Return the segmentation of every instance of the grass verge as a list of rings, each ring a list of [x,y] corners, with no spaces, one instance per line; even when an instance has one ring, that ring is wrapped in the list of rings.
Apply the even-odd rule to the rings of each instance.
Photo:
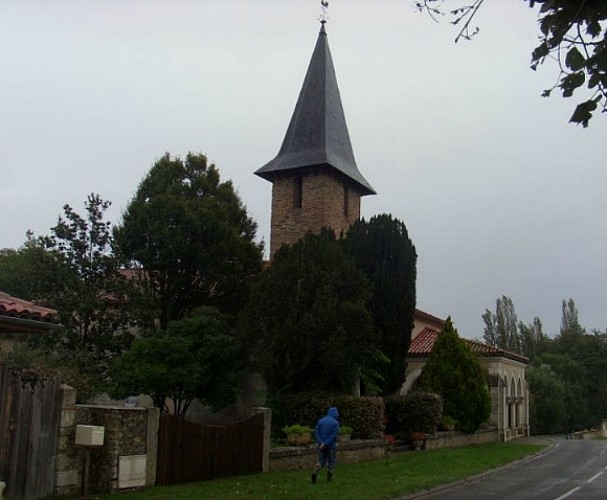
[[[122,497],[126,500],[147,499],[311,499],[319,498],[344,499],[384,499],[408,494],[461,479],[501,466],[539,451],[545,447],[536,445],[508,443],[491,443],[479,445],[401,453],[385,459],[354,464],[338,464],[333,482],[326,482],[326,474],[322,470],[317,484],[310,484],[310,470],[275,472],[166,487],[155,487],[136,492],[113,494],[111,498]],[[110,495],[95,496],[91,498],[109,499]]]

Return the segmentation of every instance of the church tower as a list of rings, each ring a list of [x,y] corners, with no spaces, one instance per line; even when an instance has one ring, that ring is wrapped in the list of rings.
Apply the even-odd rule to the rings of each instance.
[[[308,231],[319,232],[322,227],[331,227],[338,236],[360,217],[360,202],[362,196],[376,193],[358,170],[348,132],[323,18],[317,41],[297,103],[280,150],[275,158],[254,173],[273,183],[272,193],[270,259],[282,244],[293,244]]]

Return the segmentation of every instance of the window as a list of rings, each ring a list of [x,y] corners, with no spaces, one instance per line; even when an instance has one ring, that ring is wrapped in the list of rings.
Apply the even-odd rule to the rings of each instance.
[[[349,189],[348,185],[344,182],[344,188],[343,209],[343,213],[345,217],[348,217],[349,213]]]
[[[294,187],[293,204],[294,208],[301,208],[303,199],[303,180],[301,175],[297,175],[294,180]]]

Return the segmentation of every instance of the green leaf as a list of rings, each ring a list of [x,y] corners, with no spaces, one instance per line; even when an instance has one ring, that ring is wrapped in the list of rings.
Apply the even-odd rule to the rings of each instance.
[[[587,24],[586,31],[590,36],[594,37],[598,37],[600,34],[602,30],[601,25],[597,20],[590,22]]]
[[[597,104],[594,100],[590,100],[579,104],[576,108],[569,121],[574,123],[581,124],[585,129],[588,125],[588,121],[592,118],[592,112],[597,108]]]
[[[566,56],[565,61],[566,65],[573,71],[578,71],[584,67],[585,63],[585,58],[578,49],[574,45],[568,52]]]
[[[537,67],[537,64],[549,54],[549,48],[547,42],[542,42],[539,46],[534,49],[532,53],[532,68]]]
[[[575,89],[583,85],[585,81],[585,74],[580,71],[575,73],[569,74],[562,78],[559,87],[563,89],[563,97],[571,97]]]
[[[539,2],[538,0],[538,3],[542,3],[542,5],[540,9],[540,13],[548,12],[549,11],[554,8],[554,6],[555,0],[545,0],[547,1]]]
[[[591,73],[588,83],[588,88],[593,88],[597,86],[600,81],[600,75],[593,73],[592,75]]]

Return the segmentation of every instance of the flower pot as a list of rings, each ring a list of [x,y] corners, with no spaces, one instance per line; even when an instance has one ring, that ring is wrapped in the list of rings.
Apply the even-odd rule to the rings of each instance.
[[[287,444],[294,446],[304,446],[310,443],[311,439],[311,434],[287,434]]]

